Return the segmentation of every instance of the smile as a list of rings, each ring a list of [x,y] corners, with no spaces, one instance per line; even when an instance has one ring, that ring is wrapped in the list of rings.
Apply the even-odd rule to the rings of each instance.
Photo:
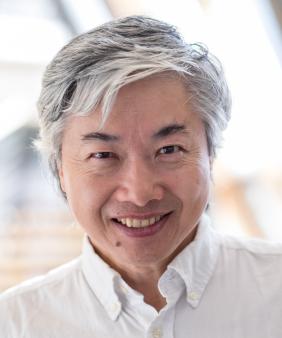
[[[159,215],[154,217],[144,219],[128,218],[117,218],[116,221],[128,227],[138,228],[142,228],[153,225],[154,224],[158,222],[163,216]]]
[[[134,217],[127,217],[113,218],[112,220],[117,229],[127,236],[134,238],[142,238],[146,237],[151,236],[159,232],[165,225],[172,212],[170,212],[165,214],[161,214],[145,218],[145,214],[143,217],[138,215],[138,218]]]

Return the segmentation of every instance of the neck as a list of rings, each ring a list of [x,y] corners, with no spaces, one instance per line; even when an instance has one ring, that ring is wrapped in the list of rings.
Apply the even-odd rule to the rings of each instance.
[[[97,254],[107,263],[115,270],[120,273],[120,274],[127,284],[135,290],[141,293],[144,297],[144,301],[148,304],[152,306],[159,312],[166,304],[166,300],[161,294],[158,288],[158,283],[160,278],[166,269],[169,262],[185,247],[194,239],[197,229],[196,227],[191,233],[175,251],[167,259],[162,261],[161,263],[148,265],[144,264],[140,265],[136,265],[136,261],[135,263],[125,264],[127,263],[120,264],[120,261],[111,260],[105,255],[98,248],[93,245]]]
[[[137,269],[128,274],[128,270],[120,271],[123,278],[127,283],[130,286],[137,291],[144,295],[144,302],[152,306],[159,312],[166,304],[166,300],[161,294],[158,288],[158,282],[163,272],[164,271],[157,271],[153,269],[148,268],[142,269]]]
[[[139,265],[125,264],[121,265],[109,260],[104,256],[102,252],[95,248],[96,253],[115,270],[120,273],[120,274],[124,280],[130,287],[139,292],[144,296],[144,302],[152,306],[159,312],[166,304],[165,298],[161,294],[158,288],[158,283],[161,276],[166,269],[166,264],[162,265],[155,266],[147,265]]]

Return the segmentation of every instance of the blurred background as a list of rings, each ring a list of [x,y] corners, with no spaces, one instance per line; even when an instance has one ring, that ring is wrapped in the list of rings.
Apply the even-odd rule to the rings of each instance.
[[[214,167],[214,188],[210,212],[214,221],[215,228],[228,234],[282,241],[282,106],[281,102],[282,86],[282,4],[281,0],[119,0],[0,0],[0,291],[25,279],[45,272],[49,269],[71,259],[80,253],[82,232],[74,221],[56,189],[46,166],[32,147],[32,140],[37,136],[36,101],[39,94],[41,77],[45,67],[59,49],[73,37],[113,18],[136,14],[146,14],[176,25],[188,42],[204,42],[214,54],[221,58],[233,96],[233,117],[225,136],[224,146],[220,151]]]

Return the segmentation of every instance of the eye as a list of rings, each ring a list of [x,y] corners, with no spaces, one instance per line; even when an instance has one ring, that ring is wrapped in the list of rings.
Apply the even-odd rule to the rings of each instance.
[[[113,158],[115,157],[114,153],[110,152],[94,152],[96,153],[92,153],[90,156],[90,158],[99,159],[106,159]]]
[[[158,154],[163,155],[167,155],[177,153],[183,151],[183,148],[181,146],[175,145],[167,145],[169,146],[162,147],[158,152]]]

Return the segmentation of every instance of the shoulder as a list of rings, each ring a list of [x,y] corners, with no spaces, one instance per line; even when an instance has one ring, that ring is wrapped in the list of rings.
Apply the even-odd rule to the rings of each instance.
[[[228,235],[219,234],[219,238],[222,249],[229,251],[234,251],[234,252],[257,255],[268,256],[268,255],[273,256],[277,256],[282,258],[282,242],[277,242],[260,239],[254,238],[244,238],[236,237]]]
[[[224,235],[219,235],[220,250],[219,263],[224,269],[251,276],[261,277],[265,276],[274,278],[276,276],[276,280],[279,285],[282,286],[282,243],[269,241],[260,239],[236,238],[236,237]]]
[[[50,305],[56,298],[65,293],[69,293],[72,286],[80,278],[81,272],[81,262],[80,257],[72,261],[52,270],[45,275],[33,278],[22,283],[3,292],[0,296],[0,332],[11,332],[13,324],[19,327],[24,324],[41,308]]]
[[[0,295],[0,300],[24,293],[37,290],[36,289],[47,287],[54,284],[62,282],[65,278],[69,276],[74,274],[80,270],[80,257],[75,259],[51,270],[44,275],[39,276],[28,280],[21,283],[16,286],[12,287],[5,291]]]
[[[81,258],[79,257],[69,262],[52,270],[45,275],[33,278],[7,290],[0,295],[0,337],[10,338],[19,337],[23,335],[29,336],[30,332],[37,337],[41,336],[43,327],[48,322],[54,322],[58,316],[64,312],[64,305],[67,301],[75,288],[81,281],[83,277],[81,265]]]

